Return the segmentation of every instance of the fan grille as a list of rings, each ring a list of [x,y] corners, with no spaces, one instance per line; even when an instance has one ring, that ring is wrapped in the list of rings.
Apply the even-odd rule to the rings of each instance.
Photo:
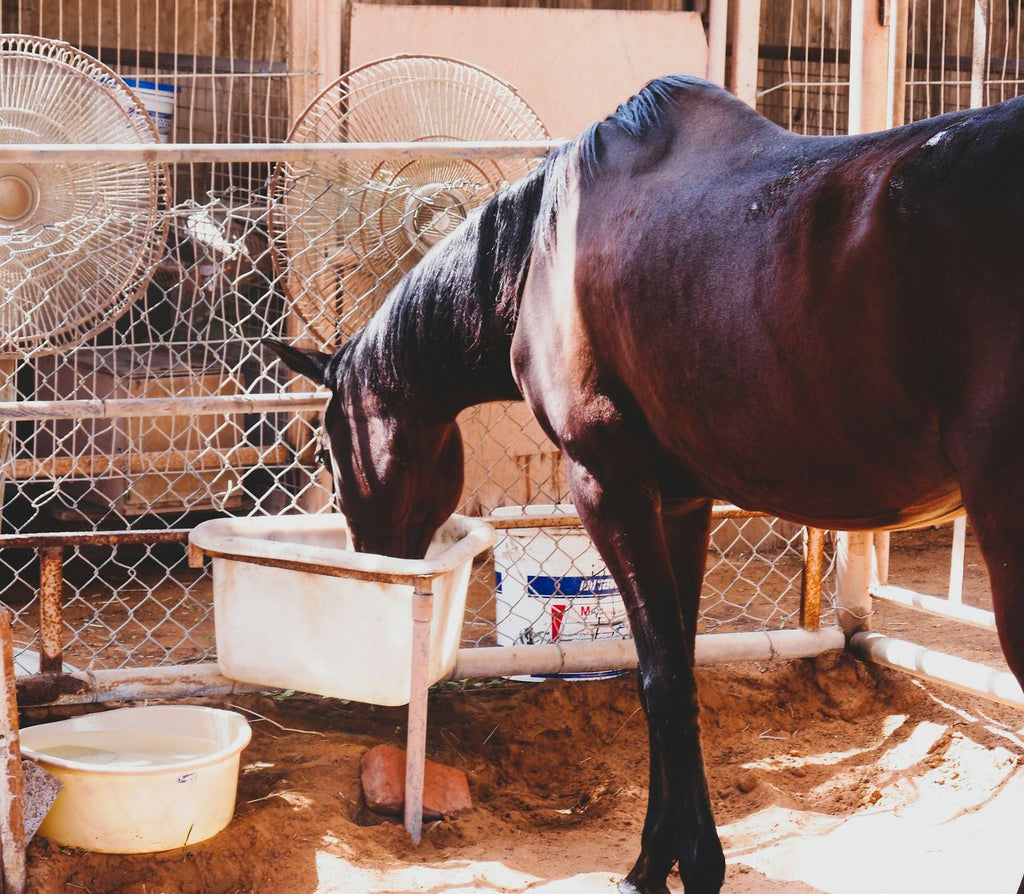
[[[143,290],[166,242],[166,169],[161,165],[104,160],[100,149],[95,160],[79,163],[0,164],[0,356],[31,356],[70,348],[110,325]],[[144,106],[111,69],[65,43],[18,35],[0,35],[0,144],[156,143],[156,130]]]
[[[296,310],[312,332],[323,344],[333,344],[367,321],[396,282],[417,263],[425,252],[460,224],[472,209],[493,196],[503,185],[523,177],[537,162],[528,157],[493,160],[415,158],[348,161],[328,157],[309,164],[281,164],[275,178],[275,243],[288,270],[288,288]],[[323,91],[297,120],[288,139],[292,142],[400,142],[547,139],[547,132],[533,111],[508,84],[476,66],[438,56],[398,56],[368,64],[347,73]]]

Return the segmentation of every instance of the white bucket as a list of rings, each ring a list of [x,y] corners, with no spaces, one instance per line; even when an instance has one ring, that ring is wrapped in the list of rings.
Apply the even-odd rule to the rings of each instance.
[[[160,141],[164,143],[173,141],[173,118],[176,96],[180,89],[171,85],[135,78],[127,77],[123,79],[145,106],[158,131]]]
[[[498,645],[505,646],[629,637],[627,617],[620,594],[599,553],[586,533],[579,527],[532,527],[501,530],[494,548],[496,579],[496,634]],[[574,513],[573,506],[539,504],[497,508],[492,514],[497,517],[554,516]],[[602,672],[554,675],[568,679],[594,679],[622,674],[621,669]],[[545,678],[541,676],[515,676],[510,679],[533,681]]]

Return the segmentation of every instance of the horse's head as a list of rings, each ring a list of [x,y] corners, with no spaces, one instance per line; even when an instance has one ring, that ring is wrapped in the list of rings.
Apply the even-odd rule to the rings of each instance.
[[[461,437],[455,422],[425,418],[409,407],[395,406],[369,388],[358,385],[358,377],[343,363],[333,363],[331,354],[300,349],[266,338],[264,343],[294,371],[330,388],[332,394],[323,418],[319,456],[332,473],[335,495],[348,523],[354,549],[402,558],[422,558],[436,529],[449,517],[459,502],[463,481],[463,458]]]

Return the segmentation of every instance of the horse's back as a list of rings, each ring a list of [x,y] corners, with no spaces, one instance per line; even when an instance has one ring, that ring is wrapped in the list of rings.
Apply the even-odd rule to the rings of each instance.
[[[710,85],[683,84],[641,134],[605,121],[595,132],[594,162],[578,181],[570,239],[561,227],[552,256],[535,258],[534,290],[545,294],[524,297],[524,313],[547,304],[549,316],[562,320],[560,342],[575,344],[565,370],[566,394],[545,398],[563,404],[586,390],[581,380],[602,382],[602,398],[627,406],[682,471],[710,494],[809,522],[871,528],[942,515],[960,505],[957,477],[943,442],[943,431],[978,355],[953,347],[957,339],[989,336],[988,327],[1020,324],[1020,259],[1003,248],[1022,222],[1021,165],[1009,163],[1024,147],[1024,107],[1019,103],[936,119],[889,132],[849,138],[810,138],[789,134]],[[546,278],[543,268],[563,270]]]

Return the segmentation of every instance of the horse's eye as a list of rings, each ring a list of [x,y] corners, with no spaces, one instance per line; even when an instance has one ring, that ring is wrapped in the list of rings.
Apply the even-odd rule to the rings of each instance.
[[[316,454],[316,459],[317,463],[326,468],[330,469],[330,457],[328,449],[319,449]]]

